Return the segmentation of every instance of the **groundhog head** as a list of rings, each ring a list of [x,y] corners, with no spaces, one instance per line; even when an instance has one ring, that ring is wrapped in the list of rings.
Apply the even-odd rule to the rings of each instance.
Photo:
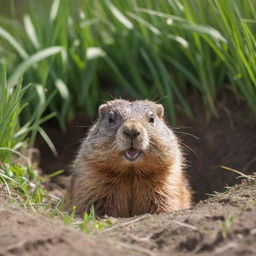
[[[176,138],[172,131],[168,128],[163,119],[164,109],[162,105],[148,100],[130,102],[125,100],[114,100],[106,103],[99,107],[99,116],[97,122],[90,131],[83,145],[86,159],[92,166],[98,168],[110,169],[116,171],[123,171],[130,168],[134,168],[142,171],[161,168],[165,165],[170,165],[172,161],[172,155],[177,157],[178,149]]]

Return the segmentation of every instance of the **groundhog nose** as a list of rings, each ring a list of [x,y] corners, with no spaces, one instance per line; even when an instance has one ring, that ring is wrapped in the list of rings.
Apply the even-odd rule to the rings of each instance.
[[[127,129],[126,127],[123,132],[125,136],[131,139],[134,139],[140,135],[140,132],[137,130],[131,129]]]

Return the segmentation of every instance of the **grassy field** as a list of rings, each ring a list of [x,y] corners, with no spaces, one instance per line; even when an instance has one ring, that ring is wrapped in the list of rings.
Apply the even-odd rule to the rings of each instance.
[[[175,122],[175,111],[179,105],[188,115],[193,116],[184,96],[189,92],[197,91],[205,105],[205,111],[208,116],[216,112],[216,101],[224,89],[230,91],[247,102],[253,112],[256,113],[256,104],[255,19],[256,15],[254,1],[232,0],[184,0],[136,1],[104,0],[96,1],[82,0],[74,2],[63,0],[56,0],[50,5],[51,1],[42,1],[41,4],[35,1],[28,1],[30,7],[25,14],[22,21],[15,21],[15,9],[13,8],[13,19],[0,19],[1,61],[6,63],[9,71],[8,82],[12,87],[23,75],[25,84],[32,83],[23,100],[31,103],[23,114],[24,120],[28,120],[38,101],[33,87],[37,87],[46,99],[50,98],[47,105],[47,112],[54,112],[62,128],[65,129],[66,121],[72,119],[77,112],[83,112],[90,116],[94,116],[98,104],[111,97],[150,98],[161,101],[166,107],[169,118]]]

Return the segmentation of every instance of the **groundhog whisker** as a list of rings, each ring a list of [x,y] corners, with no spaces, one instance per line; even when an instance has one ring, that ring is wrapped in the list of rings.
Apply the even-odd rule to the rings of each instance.
[[[171,127],[171,130],[175,130],[188,129],[193,129],[190,127],[185,126],[183,127]]]
[[[201,158],[199,156],[194,150],[184,143],[180,141],[178,142],[185,147],[190,151],[198,158]]]
[[[77,128],[89,128],[91,126],[89,125],[85,126],[81,125],[74,126]]]
[[[155,154],[159,157],[158,162],[158,163],[162,168],[164,165],[164,158],[161,153],[160,153],[151,145],[150,144],[149,151],[152,152],[154,154]]]
[[[175,133],[179,134],[183,134],[191,137],[199,140],[200,138],[190,133],[178,131],[175,131]]]

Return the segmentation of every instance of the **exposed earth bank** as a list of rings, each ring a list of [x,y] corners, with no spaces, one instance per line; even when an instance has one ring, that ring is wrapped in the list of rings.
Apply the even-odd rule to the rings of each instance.
[[[205,115],[204,107],[200,100],[195,94],[187,98],[194,114],[194,119],[192,120],[185,116],[182,110],[177,115],[177,122],[174,127],[173,123],[168,123],[181,141],[186,160],[186,172],[190,183],[194,192],[194,201],[197,202],[200,200],[208,198],[208,194],[214,193],[214,191],[223,192],[226,186],[232,186],[238,182],[234,173],[224,170],[221,166],[233,168],[246,174],[250,174],[256,170],[256,160],[255,156],[256,148],[256,122],[255,118],[249,110],[245,103],[231,97],[224,97],[218,101],[217,108],[218,112],[218,116],[213,116],[209,119]],[[36,144],[40,151],[40,166],[44,173],[48,174],[61,169],[65,170],[65,176],[70,174],[70,166],[76,155],[80,142],[85,136],[93,121],[83,116],[78,116],[68,125],[65,133],[61,133],[57,124],[49,123],[44,128],[47,133],[53,141],[58,151],[58,157],[55,157],[45,142],[39,137]],[[63,187],[62,181],[58,176],[55,180],[57,184]]]
[[[192,208],[160,215],[145,215],[127,219],[115,219],[113,225],[94,234],[88,235],[64,225],[59,220],[46,217],[39,214],[29,213],[17,206],[4,201],[0,201],[0,256],[15,255],[48,255],[56,255],[60,256],[73,255],[150,255],[227,255],[256,255],[256,184],[255,179],[235,186],[225,193],[200,202]]]

